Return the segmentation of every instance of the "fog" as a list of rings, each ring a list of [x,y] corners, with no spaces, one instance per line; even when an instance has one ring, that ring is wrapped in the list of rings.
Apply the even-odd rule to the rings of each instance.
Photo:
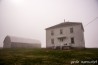
[[[64,20],[65,18],[65,21],[74,22],[82,22],[84,27],[85,41],[86,48],[87,47],[97,47],[98,49],[98,18],[95,17],[98,17],[98,0],[0,0],[0,47],[4,46],[3,45],[3,41],[6,35],[10,35],[15,36],[27,38],[40,40],[42,44],[42,47],[45,47],[46,43],[46,39],[45,28],[64,22]],[[89,23],[90,22],[92,23]]]

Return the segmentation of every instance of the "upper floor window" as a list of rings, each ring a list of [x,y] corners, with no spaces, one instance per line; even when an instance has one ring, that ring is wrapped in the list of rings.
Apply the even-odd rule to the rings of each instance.
[[[63,34],[63,30],[61,28],[60,30],[60,34]]]
[[[54,44],[54,39],[51,39],[51,43]]]
[[[71,43],[74,44],[74,37],[71,38]]]
[[[70,28],[70,33],[73,33],[73,28]]]
[[[54,35],[54,31],[52,29],[51,34],[52,35]]]

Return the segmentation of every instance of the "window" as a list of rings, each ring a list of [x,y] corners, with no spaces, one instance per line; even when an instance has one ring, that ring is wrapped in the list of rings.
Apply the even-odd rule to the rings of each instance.
[[[63,30],[61,28],[60,30],[60,34],[63,34]]]
[[[74,37],[71,38],[71,43],[74,44]]]
[[[63,42],[63,38],[60,38],[60,41]]]
[[[51,39],[51,43],[54,44],[54,39]]]
[[[54,31],[51,31],[51,35],[54,35]]]
[[[66,44],[68,43],[64,44],[64,45],[68,45]]]
[[[73,28],[70,28],[70,33],[73,33]]]

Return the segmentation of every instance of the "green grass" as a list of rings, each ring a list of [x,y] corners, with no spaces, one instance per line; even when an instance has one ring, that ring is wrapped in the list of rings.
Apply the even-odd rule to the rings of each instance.
[[[73,63],[72,65],[98,65],[98,62],[96,63],[79,63],[82,61],[90,61],[95,60],[93,61],[97,60],[98,61],[98,49],[89,49],[73,50],[58,50],[42,49],[0,49],[0,65],[71,65],[72,60],[73,61],[79,60],[78,61],[80,62],[78,63]]]

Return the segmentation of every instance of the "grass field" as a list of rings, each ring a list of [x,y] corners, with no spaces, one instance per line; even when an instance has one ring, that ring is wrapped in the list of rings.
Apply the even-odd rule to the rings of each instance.
[[[98,65],[98,49],[89,49],[73,50],[57,50],[41,49],[0,49],[0,65]]]

